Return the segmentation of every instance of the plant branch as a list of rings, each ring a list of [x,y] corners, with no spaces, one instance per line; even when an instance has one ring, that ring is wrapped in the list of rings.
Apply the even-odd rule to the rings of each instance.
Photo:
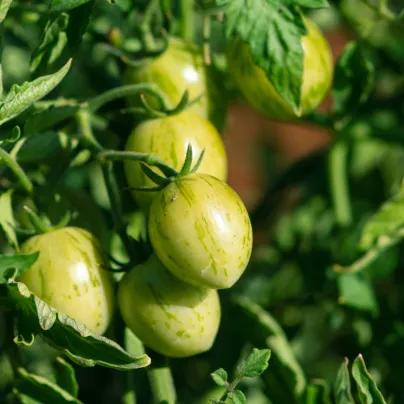
[[[153,397],[153,402],[156,404],[176,404],[176,393],[173,379],[171,370],[169,364],[168,358],[160,358],[158,359],[153,359],[153,363],[161,360],[161,365],[152,365],[149,369],[148,373],[149,381],[151,386]]]
[[[179,173],[175,170],[156,155],[152,154],[133,152],[106,150],[108,151],[103,151],[98,154],[98,159],[102,161],[103,160],[108,160],[127,161],[129,160],[142,162],[150,166],[154,166],[158,168],[167,176],[175,176]]]
[[[5,150],[0,147],[0,162],[3,161],[5,165],[7,165],[13,172],[19,180],[20,180],[21,184],[26,191],[27,193],[31,194],[33,191],[33,185],[30,180],[21,167]]]
[[[170,103],[165,95],[159,90],[158,86],[151,84],[136,84],[134,85],[129,85],[123,86],[109,90],[89,100],[87,104],[91,112],[96,112],[104,105],[119,98],[123,98],[128,96],[141,94],[146,93],[152,95],[157,98],[161,105],[164,110],[169,110],[171,107]]]
[[[194,34],[193,30],[194,24],[194,17],[193,13],[194,1],[192,0],[180,0],[180,4],[181,28],[180,26],[181,32],[181,36],[187,41],[192,42]]]
[[[348,144],[345,138],[338,138],[329,152],[328,161],[329,176],[330,190],[332,198],[336,219],[338,224],[343,227],[348,227],[352,222],[352,212],[348,180],[347,164],[348,154]]]

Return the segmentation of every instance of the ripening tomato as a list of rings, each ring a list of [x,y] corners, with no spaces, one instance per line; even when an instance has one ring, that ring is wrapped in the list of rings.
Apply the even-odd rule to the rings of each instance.
[[[52,231],[32,237],[21,246],[21,253],[32,253],[39,251],[39,256],[36,262],[20,276],[19,281],[24,283],[34,294],[56,309],[86,325],[90,329],[98,334],[104,333],[108,326],[112,317],[113,309],[113,284],[109,273],[102,268],[108,267],[108,262],[102,253],[98,242],[93,235],[82,229],[74,227],[67,227],[62,229]]]
[[[188,144],[192,144],[193,152],[193,163],[195,163],[204,148],[205,154],[198,172],[212,175],[224,181],[227,179],[227,159],[225,149],[221,137],[213,125],[208,121],[188,109],[179,114],[162,118],[154,119],[143,122],[135,128],[128,139],[125,150],[139,152],[155,154],[175,169],[180,170],[184,162]],[[156,186],[153,182],[144,174],[138,162],[126,160],[125,167],[127,181],[130,187]],[[138,203],[143,209],[148,210],[156,192],[133,191],[133,195]],[[157,173],[161,170],[152,167]]]
[[[305,115],[313,111],[324,99],[332,82],[333,74],[333,62],[331,50],[327,41],[315,23],[305,18],[308,34],[301,39],[304,53],[304,68],[301,92],[301,105],[299,111],[295,111],[279,94],[262,69],[254,63],[249,46],[243,43],[240,38],[235,39],[229,47],[229,71],[241,92],[249,104],[256,110],[273,118],[284,119],[289,119]]]
[[[240,277],[248,264],[252,248],[252,232],[251,223],[246,208],[234,190],[217,178],[204,174],[192,174],[187,176],[177,178],[158,193],[153,202],[150,209],[148,227],[150,240],[155,252],[164,265],[176,276],[185,282],[199,286],[220,289],[230,288]]]
[[[198,354],[209,350],[213,344],[219,327],[221,314],[220,303],[217,291],[209,289],[195,287],[182,282],[168,272],[154,254],[146,262],[135,267],[123,277],[119,284],[118,299],[121,314],[126,324],[142,341],[145,345],[157,352],[170,357],[186,357]]]
[[[124,76],[124,83],[129,84],[154,84],[161,90],[174,107],[178,104],[185,91],[189,90],[189,96],[191,100],[203,95],[201,99],[190,107],[196,113],[202,117],[211,120],[218,128],[222,128],[226,111],[225,92],[221,90],[221,84],[219,80],[217,71],[211,66],[205,66],[202,53],[198,46],[186,42],[180,38],[170,37],[168,49],[164,53],[139,67],[129,67]],[[146,95],[147,100],[155,107],[159,107],[157,101],[151,95]],[[128,101],[133,105],[138,105],[138,97],[130,97]]]

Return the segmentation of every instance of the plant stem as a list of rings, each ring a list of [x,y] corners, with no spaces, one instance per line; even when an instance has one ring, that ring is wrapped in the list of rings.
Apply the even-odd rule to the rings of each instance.
[[[161,170],[168,176],[174,176],[178,175],[178,172],[162,160],[157,156],[153,154],[134,152],[108,150],[98,153],[98,159],[103,160],[110,160],[125,161],[129,160],[142,162],[148,165],[157,167]]]
[[[180,4],[181,27],[180,27],[181,35],[186,41],[193,42],[194,30],[193,31],[194,24],[194,13],[193,9],[194,5],[194,0],[180,0]]]
[[[148,375],[153,395],[153,402],[156,404],[176,404],[176,393],[173,379],[170,367],[168,358],[162,358],[157,356],[157,358],[153,359],[153,363],[161,361],[162,363],[159,365],[153,365],[149,368]]]
[[[91,125],[91,117],[90,113],[87,108],[81,108],[77,114],[76,117],[81,130],[82,138],[80,139],[84,142],[86,146],[97,151],[103,150],[102,146],[99,143],[96,139],[93,133]]]
[[[20,181],[24,189],[30,194],[33,192],[33,186],[30,180],[21,167],[5,150],[0,147],[0,162],[2,161],[10,168]]]
[[[348,144],[346,139],[339,137],[329,151],[328,162],[329,176],[330,188],[336,219],[338,224],[343,227],[348,227],[352,222],[352,212],[350,198],[347,169],[348,149]]]
[[[131,260],[134,259],[132,255],[134,250],[133,242],[129,237],[126,231],[125,224],[123,218],[122,205],[120,195],[115,176],[113,170],[113,164],[110,162],[102,164],[102,170],[105,183],[111,206],[111,211],[116,230],[120,237],[129,255]]]
[[[228,397],[229,392],[230,392],[234,391],[239,382],[240,382],[241,378],[235,378],[232,383],[228,386],[226,390],[223,394],[219,401],[222,402],[226,402],[226,401]]]
[[[38,233],[43,234],[44,234],[52,230],[51,226],[47,223],[33,211],[30,207],[24,205],[24,209],[27,213],[28,214],[31,221]]]
[[[159,90],[158,86],[151,84],[136,84],[132,85],[121,86],[107,91],[91,99],[87,103],[89,109],[93,112],[95,112],[107,103],[108,103],[117,99],[126,97],[131,95],[135,95],[145,93],[151,94],[157,98],[161,104],[163,110],[169,110],[171,107],[170,103],[165,95]]]
[[[156,46],[154,38],[152,34],[151,27],[152,18],[154,14],[160,6],[160,0],[150,0],[148,5],[143,16],[140,26],[141,35],[141,39],[144,47],[146,51],[151,51],[155,50]]]

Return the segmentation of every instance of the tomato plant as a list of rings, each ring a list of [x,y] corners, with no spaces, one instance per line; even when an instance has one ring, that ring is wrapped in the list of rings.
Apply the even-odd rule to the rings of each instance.
[[[213,344],[220,322],[220,305],[218,293],[211,289],[203,289],[183,283],[169,273],[156,257],[152,256],[146,263],[137,266],[124,276],[120,283],[118,298],[121,312],[126,323],[131,329],[145,344],[161,354],[171,357],[186,357],[209,350]]]
[[[403,350],[403,181],[404,13],[402,0],[49,0],[2,0],[0,10],[0,403],[89,403],[342,404],[402,402]]]
[[[227,176],[227,158],[222,140],[218,132],[210,122],[200,117],[191,110],[187,110],[177,115],[153,119],[143,122],[133,130],[126,143],[125,150],[144,153],[152,153],[157,155],[177,170],[181,168],[187,147],[190,143],[196,155],[200,154],[205,148],[205,156],[198,172],[209,174],[226,182]],[[154,185],[142,171],[139,162],[133,161],[125,161],[125,169],[128,185],[135,188]],[[133,191],[135,198],[141,207],[148,209],[156,192],[149,192]]]

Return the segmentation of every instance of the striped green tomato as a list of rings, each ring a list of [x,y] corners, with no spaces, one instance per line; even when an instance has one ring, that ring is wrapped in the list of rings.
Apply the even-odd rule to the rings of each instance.
[[[179,170],[184,161],[188,144],[192,144],[194,159],[195,164],[203,148],[205,149],[205,154],[198,172],[212,175],[224,181],[227,179],[227,159],[225,149],[221,137],[214,126],[208,121],[190,110],[184,110],[181,114],[146,121],[137,126],[128,138],[125,150],[146,153],[154,153],[175,169]],[[156,186],[142,171],[139,163],[134,161],[125,161],[125,169],[128,185],[132,187]],[[140,206],[147,211],[157,192],[151,192],[133,191],[133,195]],[[154,168],[157,173],[161,171]]]
[[[203,118],[211,120],[217,127],[222,128],[225,119],[226,105],[224,98],[224,92],[220,90],[221,84],[218,78],[218,74],[214,67],[208,66],[204,63],[203,55],[199,47],[178,38],[170,37],[168,49],[159,56],[143,64],[139,67],[129,67],[125,73],[123,80],[125,84],[154,84],[160,89],[173,106],[177,105],[186,90],[188,90],[190,99],[194,99],[202,95],[201,99],[191,106],[192,110]],[[150,95],[146,95],[147,101],[157,108],[161,107],[156,99]],[[138,105],[139,96],[128,98],[129,103],[134,106]]]
[[[101,252],[99,244],[95,237],[85,230],[74,227],[68,227],[32,237],[21,246],[21,253],[32,253],[39,251],[39,256],[36,262],[20,276],[19,281],[23,282],[37,296],[56,309],[84,324],[95,333],[100,334],[105,332],[112,318],[114,301],[112,280],[109,273],[102,268],[108,267],[108,262]]]
[[[198,354],[209,350],[213,344],[219,327],[221,314],[219,297],[217,291],[210,289],[194,287],[179,280],[166,270],[156,256],[152,255],[147,262],[135,267],[123,277],[119,284],[118,299],[121,314],[127,326],[141,339],[143,343],[157,352],[170,357],[186,357]]]
[[[330,87],[333,77],[333,60],[329,44],[315,23],[305,18],[308,34],[301,39],[304,53],[304,68],[301,92],[301,105],[300,110],[296,111],[281,97],[263,70],[254,63],[249,46],[243,43],[241,39],[235,39],[228,49],[229,70],[239,89],[249,104],[256,110],[273,118],[282,119],[290,119],[308,114],[314,110],[324,99]]]
[[[248,213],[244,205],[235,191],[222,181],[212,176],[205,174],[193,174],[176,179],[159,192],[151,205],[148,224],[150,240],[155,252],[164,265],[176,276],[185,282],[199,286],[220,289],[230,288],[240,277],[248,264],[252,247],[252,229]]]

